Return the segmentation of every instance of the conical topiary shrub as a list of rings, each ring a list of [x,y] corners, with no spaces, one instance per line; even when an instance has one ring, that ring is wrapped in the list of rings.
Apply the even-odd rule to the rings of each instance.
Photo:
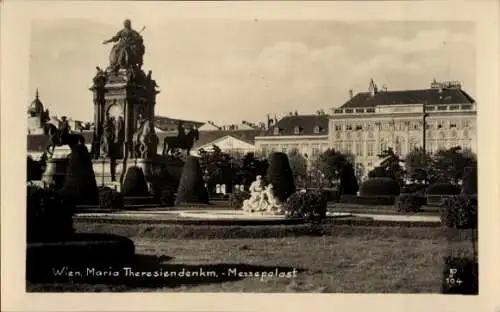
[[[202,174],[198,157],[189,156],[186,160],[183,169],[182,175],[180,180],[177,194],[176,199],[176,204],[185,203],[203,203],[208,204],[208,193],[204,185],[204,182],[202,178]]]
[[[348,163],[344,164],[340,171],[339,176],[340,174],[340,194],[343,195],[356,195],[359,189],[359,187],[355,173],[355,171],[352,164]]]
[[[142,169],[136,166],[128,168],[125,176],[121,190],[123,196],[129,196],[136,197],[147,196],[149,195],[148,188]]]
[[[68,163],[66,177],[63,185],[61,189],[61,194],[67,199],[71,199],[74,204],[79,205],[97,205],[99,202],[99,198],[95,175],[93,169],[91,157],[87,149],[84,145],[71,145],[71,152],[68,158]]]
[[[267,182],[273,185],[274,194],[279,200],[283,202],[292,194],[296,191],[294,179],[293,175],[288,159],[287,155],[284,153],[279,152],[271,154],[269,166],[267,172]]]

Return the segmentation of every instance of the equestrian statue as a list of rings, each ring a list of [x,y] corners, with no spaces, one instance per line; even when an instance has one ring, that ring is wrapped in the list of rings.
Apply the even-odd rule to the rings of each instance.
[[[64,116],[61,121],[57,126],[54,121],[50,121],[45,124],[43,128],[45,134],[49,136],[49,143],[46,151],[50,158],[53,156],[55,147],[60,146],[66,145],[71,146],[79,144],[85,144],[85,140],[82,134],[75,133],[71,133],[68,122]]]
[[[163,145],[163,150],[162,155],[174,155],[177,148],[178,149],[185,150],[188,157],[191,149],[194,146],[194,142],[199,139],[199,132],[195,126],[186,134],[183,127],[181,123],[179,123],[178,128],[178,133],[177,137],[165,137]]]

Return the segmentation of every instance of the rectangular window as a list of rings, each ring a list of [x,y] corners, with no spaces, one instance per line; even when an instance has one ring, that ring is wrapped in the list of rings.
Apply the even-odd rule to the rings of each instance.
[[[335,125],[335,130],[338,131],[342,131],[342,125],[338,124]]]
[[[335,109],[334,112],[336,114],[342,114],[343,112],[343,110],[341,109]]]
[[[334,147],[335,151],[341,151],[341,144],[339,143],[335,143]]]
[[[362,144],[360,143],[356,143],[356,156],[363,156]]]
[[[345,144],[345,151],[349,153],[353,152],[352,151],[352,143],[348,142]]]
[[[312,151],[312,155],[314,159],[315,158],[319,156],[320,154],[320,148],[319,144],[311,144]]]
[[[375,113],[375,109],[373,108],[367,108],[366,111],[368,113]]]
[[[433,106],[426,106],[425,109],[427,111],[434,111],[435,109],[435,107]]]
[[[346,130],[351,131],[352,129],[352,125],[346,125]]]
[[[451,110],[458,110],[459,109],[459,105],[452,105],[448,108]]]
[[[356,109],[356,111],[355,109],[356,113],[364,113],[365,110],[363,109]]]
[[[471,110],[472,109],[472,105],[461,105],[461,109],[464,110]]]
[[[447,106],[443,105],[442,106],[438,106],[437,109],[441,111],[443,111],[447,110]]]
[[[348,113],[352,113],[353,111],[353,109],[345,109],[345,112]]]
[[[368,157],[374,156],[374,144],[371,142],[370,141],[367,145],[367,156],[370,156]]]
[[[297,135],[300,133],[300,128],[299,127],[295,127],[294,130],[294,134]]]

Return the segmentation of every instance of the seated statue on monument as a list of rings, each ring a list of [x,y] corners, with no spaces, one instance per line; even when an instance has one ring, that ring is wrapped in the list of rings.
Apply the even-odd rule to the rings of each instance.
[[[244,201],[242,209],[248,212],[263,212],[275,214],[282,214],[281,204],[278,199],[274,195],[272,183],[264,187],[264,183],[260,174],[255,181],[251,185],[249,190],[251,194],[250,198]]]
[[[143,63],[143,57],[145,50],[143,39],[140,33],[132,29],[130,20],[126,19],[124,22],[124,28],[121,30],[114,36],[108,40],[103,41],[103,44],[107,44],[111,42],[118,42],[113,47],[110,54],[110,69],[117,70],[121,68],[125,69],[132,68],[140,68]]]

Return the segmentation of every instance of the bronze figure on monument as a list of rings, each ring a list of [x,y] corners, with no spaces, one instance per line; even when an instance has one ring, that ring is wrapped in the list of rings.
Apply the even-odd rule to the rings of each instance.
[[[145,48],[141,34],[133,29],[132,30],[131,20],[127,19],[123,22],[124,28],[111,38],[102,42],[103,44],[107,44],[111,42],[117,42],[113,47],[110,54],[110,68],[113,70],[117,70],[121,68],[126,69],[131,67],[136,68],[141,68],[143,61],[143,57],[145,50]]]

